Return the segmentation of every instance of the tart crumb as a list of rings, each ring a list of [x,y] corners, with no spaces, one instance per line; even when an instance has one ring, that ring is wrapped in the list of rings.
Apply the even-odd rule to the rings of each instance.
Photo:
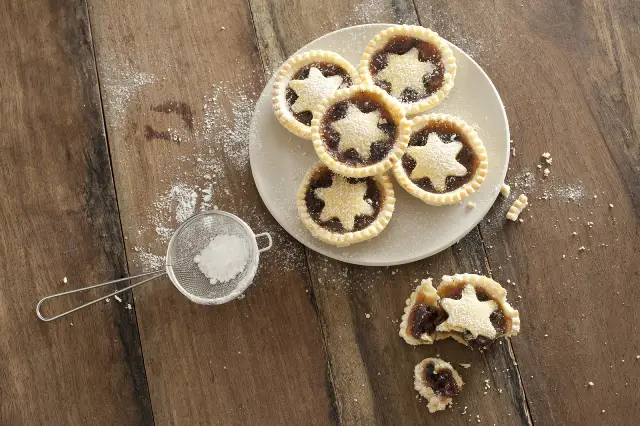
[[[366,313],[365,316],[367,319],[371,318],[371,314],[370,313]]]
[[[510,186],[505,183],[503,183],[500,189],[500,193],[505,197],[509,197],[511,189]]]
[[[590,382],[592,381],[588,382],[588,386],[593,387],[595,385],[594,382]]]
[[[472,202],[468,202],[466,206],[468,210],[469,209],[474,209],[476,205],[476,204]]]
[[[522,211],[528,204],[528,200],[527,195],[521,194],[518,198],[512,205],[506,215],[506,218],[515,222]]]
[[[126,309],[131,310],[132,308],[131,304],[129,302],[126,307]]]
[[[114,294],[114,297],[116,300],[117,301],[120,303],[122,303],[122,299],[116,294],[115,296]]]
[[[582,251],[586,250],[584,246],[582,246],[578,248],[578,251]]]
[[[225,30],[227,29],[223,26],[221,26],[221,30]]]
[[[471,363],[459,363],[459,365],[466,369],[470,368],[471,367]]]
[[[68,281],[67,277],[65,276],[63,279],[63,283],[67,283]]]
[[[613,208],[615,206],[613,204],[609,204],[609,208]]]
[[[548,168],[545,168],[543,172],[544,176],[544,177],[548,177],[551,172],[550,171]]]

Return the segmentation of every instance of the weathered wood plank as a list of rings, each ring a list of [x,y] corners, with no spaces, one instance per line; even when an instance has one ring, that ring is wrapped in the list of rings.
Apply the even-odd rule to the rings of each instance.
[[[450,342],[428,347],[412,348],[398,336],[399,320],[407,297],[416,285],[416,280],[430,276],[436,277],[457,272],[487,271],[484,251],[478,232],[474,231],[455,247],[427,260],[398,268],[369,268],[349,266],[326,258],[313,252],[307,253],[314,291],[321,317],[341,421],[345,424],[420,424],[432,418],[452,424],[467,424],[480,418],[489,424],[525,424],[529,422],[519,378],[507,345],[498,345],[484,355]],[[373,22],[393,22],[418,23],[412,2],[373,1],[361,3],[339,1],[299,4],[285,1],[273,2],[250,0],[264,67],[271,72],[301,46],[329,31],[350,25]],[[423,358],[438,354],[455,363],[472,363],[471,370],[460,369],[467,385],[453,410],[433,416],[428,413],[425,403],[415,399],[416,393],[413,389],[413,366]],[[491,390],[485,390],[485,379],[489,379]],[[323,20],[315,20],[315,16],[323,16]]]
[[[262,255],[259,274],[244,299],[219,307],[198,306],[188,301],[166,280],[135,290],[137,312],[155,418],[159,424],[183,423],[210,424],[330,424],[336,420],[319,322],[309,294],[303,249],[278,227],[261,203],[250,174],[247,149],[249,124],[254,102],[264,82],[248,5],[240,0],[223,2],[177,1],[130,2],[121,0],[109,2],[91,1],[90,6],[99,73],[102,84],[108,133],[127,249],[134,271],[157,266],[166,246],[166,236],[190,213],[215,206],[245,218],[255,231],[270,231],[274,238],[274,249]]]
[[[640,117],[638,62],[638,10],[636,2],[582,2],[570,6],[545,0],[519,4],[503,1],[486,8],[475,8],[472,16],[465,2],[438,1],[418,4],[420,19],[443,25],[437,30],[463,48],[471,50],[482,63],[499,90],[507,108],[516,149],[508,178],[515,196],[524,191],[533,203],[523,215],[524,224],[505,224],[504,215],[508,203],[500,200],[481,227],[494,275],[499,281],[516,281],[510,292],[522,298],[517,305],[523,318],[523,334],[512,340],[534,421],[539,424],[633,424],[640,418],[638,356],[640,339],[634,329],[640,318],[636,303],[640,293],[637,285],[640,272],[640,246],[638,242],[639,158],[638,128]],[[544,151],[552,154],[551,175],[545,180],[537,167]]]
[[[23,1],[6,3],[0,9],[0,70],[2,135],[0,139],[0,186],[4,193],[0,200],[0,245],[2,249],[0,260],[0,357],[0,424],[153,424],[135,315],[116,303],[104,303],[52,323],[42,323],[34,313],[35,303],[46,295],[81,286],[87,283],[117,278],[126,274],[124,250],[104,128],[85,2],[60,1],[56,2]],[[52,304],[49,308],[59,308],[69,304]]]

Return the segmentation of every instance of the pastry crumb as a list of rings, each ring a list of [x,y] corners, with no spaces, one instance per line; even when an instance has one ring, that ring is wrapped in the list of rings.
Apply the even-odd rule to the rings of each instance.
[[[63,279],[63,283],[67,283],[68,281],[67,277],[65,276]]]
[[[544,177],[548,177],[551,172],[550,171],[548,168],[545,168],[543,172],[544,176]]]
[[[131,304],[128,303],[126,307],[126,309],[131,310],[132,308]]]
[[[578,248],[578,251],[583,251],[587,249],[583,246],[582,246]]]
[[[613,204],[609,204],[609,208],[613,208],[615,206]]]
[[[518,198],[512,205],[506,215],[506,218],[515,222],[522,211],[528,204],[528,200],[527,195],[521,194]]]
[[[459,363],[459,365],[466,369],[470,368],[471,367],[471,363]]]
[[[594,382],[590,382],[592,381],[588,382],[588,384],[591,388],[592,387],[595,385]]]
[[[466,206],[468,210],[469,209],[474,209],[476,205],[476,204],[472,202],[468,202]]]
[[[225,30],[227,29],[223,26],[221,26],[221,30]]]
[[[120,303],[122,302],[122,300],[117,294],[113,296],[115,297],[114,298]]]
[[[503,183],[500,189],[500,193],[505,197],[509,197],[511,189],[510,186],[505,183]]]
[[[366,313],[365,316],[367,319],[371,318],[371,314],[370,313]]]

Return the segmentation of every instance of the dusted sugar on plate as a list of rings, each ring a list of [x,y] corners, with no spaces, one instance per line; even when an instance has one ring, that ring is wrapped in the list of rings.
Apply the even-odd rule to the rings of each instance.
[[[337,90],[359,83],[359,77],[355,68],[341,56],[333,52],[321,50],[313,50],[289,58],[276,73],[272,96],[272,103],[275,115],[285,128],[300,137],[306,139],[311,139],[311,124],[314,108],[328,96]]]
[[[210,279],[211,284],[221,283],[230,281],[235,278],[244,271],[249,259],[249,247],[244,239],[236,235],[226,235],[225,234],[214,237],[209,243],[199,254],[194,257],[194,261],[200,270],[206,277]]]
[[[346,246],[374,238],[386,227],[392,216],[395,205],[394,192],[388,175],[382,175],[360,178],[347,178],[334,172],[321,163],[317,163],[307,173],[298,191],[297,200],[298,213],[302,222],[316,238],[326,243],[337,246]]]
[[[399,101],[405,109],[408,116],[426,111],[441,102],[453,87],[457,67],[455,58],[447,42],[431,30],[420,26],[400,25],[384,30],[375,36],[366,47],[361,59],[359,70],[363,83],[371,83],[379,86]]]

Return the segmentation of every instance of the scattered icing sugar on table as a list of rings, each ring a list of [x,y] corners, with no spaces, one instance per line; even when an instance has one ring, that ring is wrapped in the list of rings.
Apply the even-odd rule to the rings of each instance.
[[[244,239],[235,235],[229,235],[223,234],[215,237],[209,243],[199,254],[195,256],[194,260],[200,270],[206,277],[210,279],[211,284],[215,284],[232,280],[244,270],[248,261],[249,255],[249,247]]]

